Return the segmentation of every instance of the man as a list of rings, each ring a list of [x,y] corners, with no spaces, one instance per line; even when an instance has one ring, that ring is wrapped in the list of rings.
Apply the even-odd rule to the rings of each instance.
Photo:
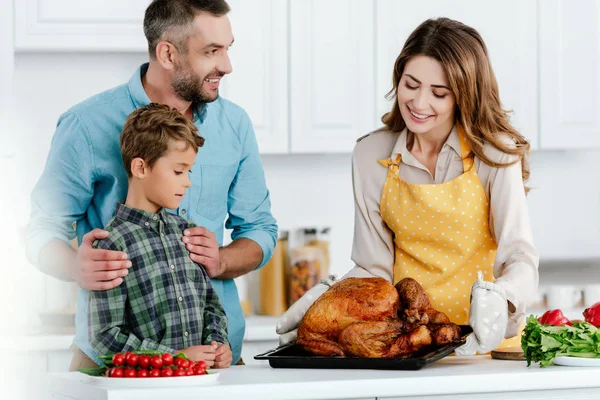
[[[125,253],[91,248],[93,240],[106,238],[107,232],[100,230],[112,217],[117,203],[125,199],[127,192],[127,176],[121,160],[119,139],[126,117],[137,108],[153,102],[167,104],[194,121],[206,143],[200,150],[190,177],[193,184],[178,208],[170,211],[194,222],[198,227],[186,230],[183,238],[192,260],[204,266],[225,309],[234,364],[239,361],[245,324],[235,284],[233,279],[265,264],[271,256],[276,241],[277,225],[270,211],[270,201],[254,132],[247,114],[237,105],[218,97],[220,78],[233,71],[227,52],[234,40],[228,16],[229,5],[223,0],[154,0],[147,8],[144,20],[144,32],[148,41],[150,61],[139,68],[127,83],[92,97],[73,107],[60,117],[44,171],[32,194],[32,210],[27,251],[31,261],[43,271],[64,280],[75,280],[80,286],[77,302],[76,333],[71,370],[99,362],[88,341],[88,290],[106,290],[119,286],[131,265]],[[232,231],[232,244],[221,248],[224,223]],[[76,252],[68,243],[77,234],[79,247]],[[216,362],[223,355],[214,353]]]

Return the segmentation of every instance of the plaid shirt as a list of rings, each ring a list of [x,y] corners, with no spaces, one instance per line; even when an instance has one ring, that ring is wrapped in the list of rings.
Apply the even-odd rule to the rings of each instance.
[[[90,291],[89,302],[89,337],[92,347],[99,355],[134,350],[157,350],[165,352],[172,352],[196,345],[206,345],[212,342],[227,343],[227,321],[223,308],[203,267],[193,262],[181,238],[184,230],[195,225],[185,219],[162,210],[155,214],[118,204],[115,217],[110,220],[106,228],[110,233],[108,237],[94,242],[93,248],[123,251],[127,253],[133,265],[121,285],[108,291]]]

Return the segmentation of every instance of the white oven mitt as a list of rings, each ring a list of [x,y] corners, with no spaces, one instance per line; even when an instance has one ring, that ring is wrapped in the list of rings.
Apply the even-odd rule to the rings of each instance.
[[[476,354],[484,354],[495,349],[500,345],[504,338],[506,333],[508,321],[508,304],[504,289],[498,285],[491,282],[483,281],[483,276],[481,272],[478,272],[478,279],[472,286],[469,320],[469,324],[473,330],[473,334],[468,336],[465,344],[455,350],[456,356],[468,356]]]
[[[336,278],[333,274],[328,277],[323,279],[319,283],[309,290],[288,309],[277,322],[276,329],[277,334],[279,334],[279,341],[280,345],[288,344],[297,340],[297,328],[304,315],[310,306],[335,283]]]

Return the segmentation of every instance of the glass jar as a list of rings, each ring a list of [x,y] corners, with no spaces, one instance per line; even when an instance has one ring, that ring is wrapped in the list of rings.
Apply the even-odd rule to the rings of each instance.
[[[271,258],[259,271],[259,304],[258,311],[260,315],[278,316],[282,315],[287,309],[286,286],[286,267],[288,255],[288,231],[281,231]]]
[[[288,306],[290,306],[301,297],[309,290],[319,282],[321,274],[321,267],[323,263],[323,257],[321,249],[315,246],[302,246],[291,250],[290,255],[290,265],[288,273]]]

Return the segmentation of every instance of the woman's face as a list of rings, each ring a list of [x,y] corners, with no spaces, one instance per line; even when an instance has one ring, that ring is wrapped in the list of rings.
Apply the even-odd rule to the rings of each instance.
[[[397,89],[397,98],[399,109],[409,131],[418,134],[433,133],[448,134],[454,125],[454,116],[456,104],[455,98],[450,89],[446,73],[441,63],[433,58],[421,55],[411,58],[406,64]]]

